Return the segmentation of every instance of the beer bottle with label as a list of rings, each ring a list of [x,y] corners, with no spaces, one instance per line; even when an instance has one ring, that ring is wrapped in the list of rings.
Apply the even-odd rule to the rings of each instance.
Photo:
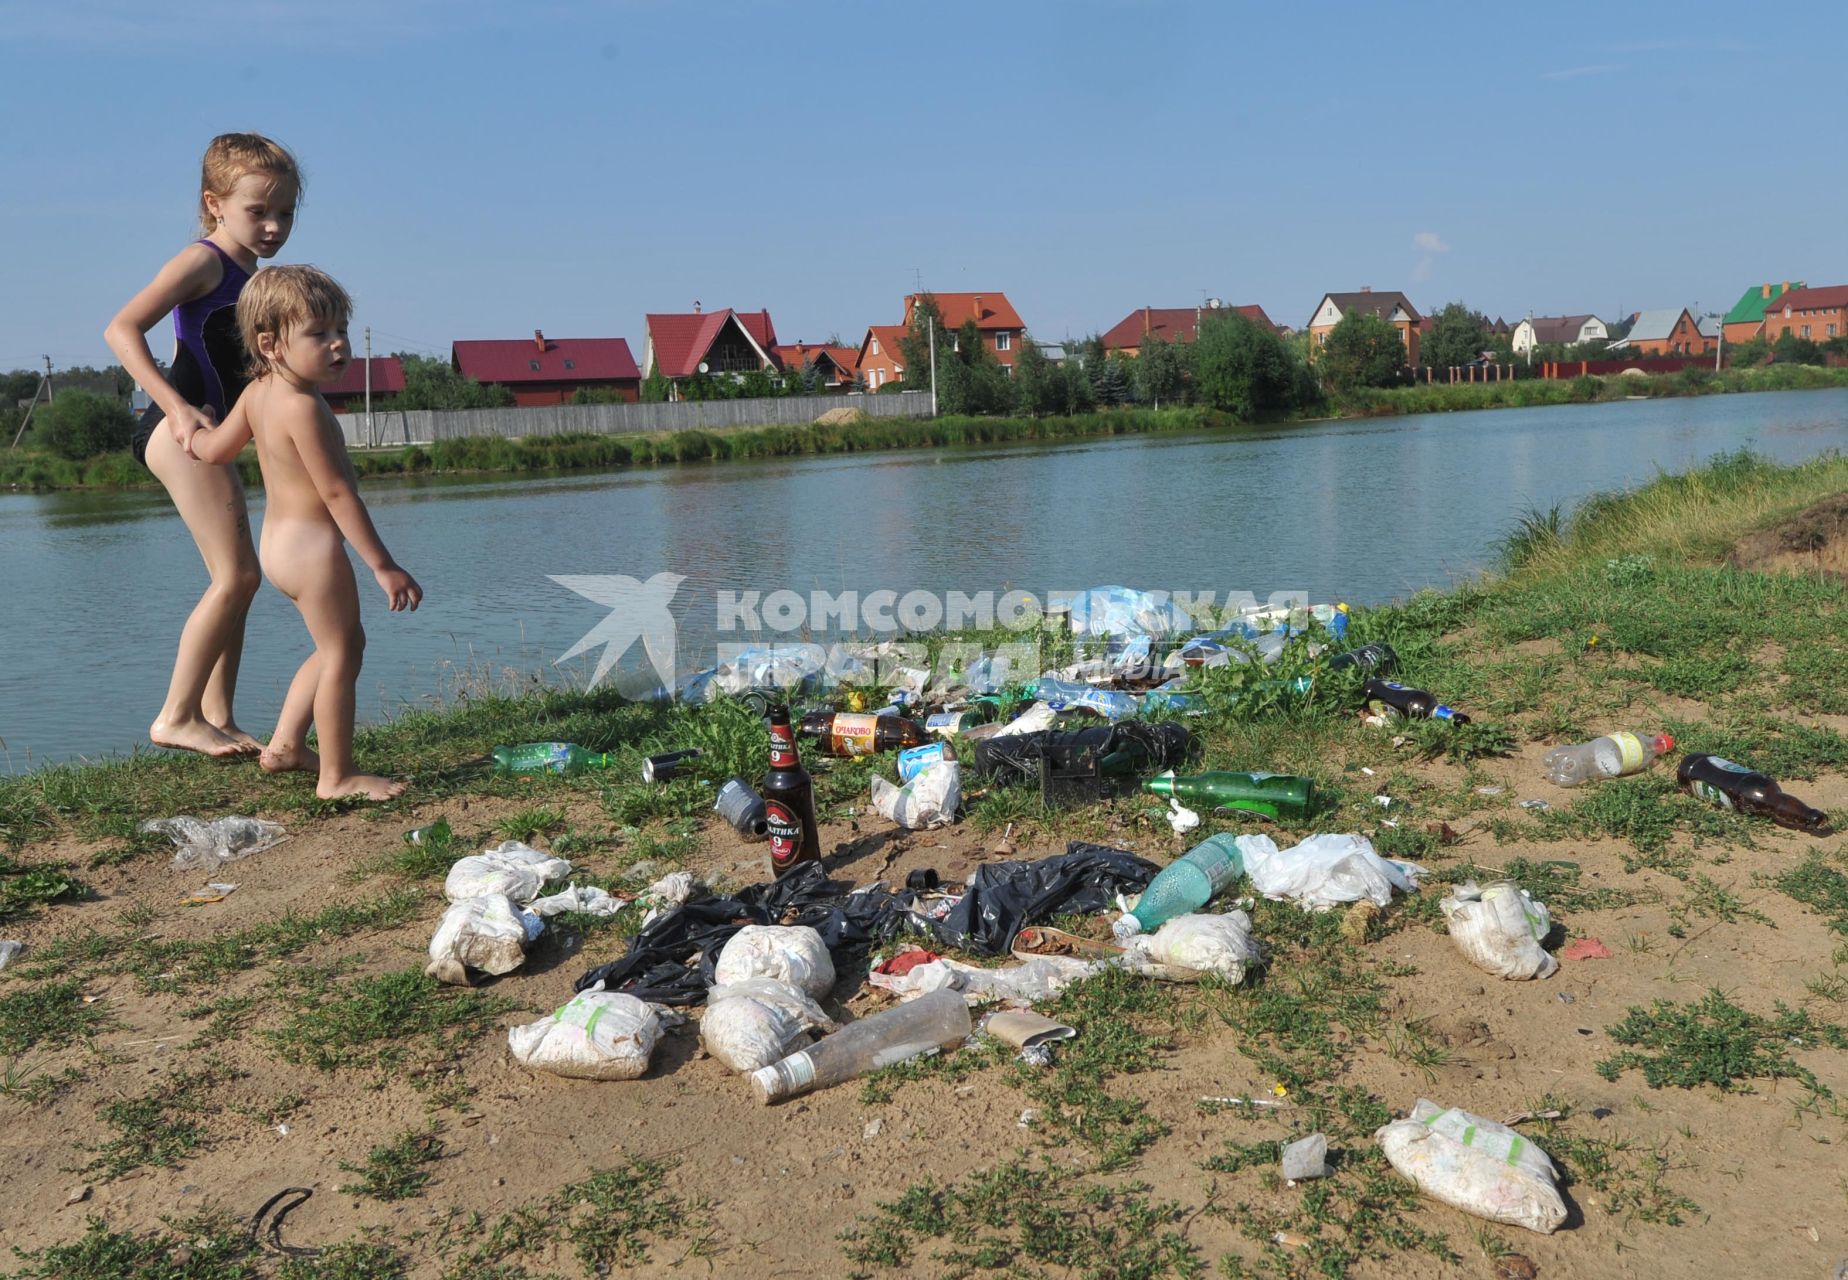
[[[1718,756],[1709,754],[1690,754],[1682,760],[1677,775],[1679,783],[1697,797],[1727,809],[1770,818],[1780,825],[1812,834],[1822,834],[1827,823],[1827,815],[1786,793],[1770,777]]]
[[[1397,654],[1386,642],[1376,642],[1336,655],[1329,660],[1329,669],[1335,670],[1352,667],[1364,673],[1375,673],[1381,676],[1390,675],[1397,667]]]
[[[814,739],[818,750],[829,756],[862,756],[921,745],[930,740],[923,727],[914,721],[900,715],[841,712],[812,712],[804,717],[797,731],[801,737]]]
[[[760,785],[774,876],[780,879],[806,862],[821,862],[821,844],[815,816],[811,778],[800,762],[787,705],[774,706],[768,715],[770,766]]]
[[[1458,725],[1470,723],[1470,717],[1438,702],[1430,693],[1373,677],[1363,686],[1363,697],[1369,703],[1390,713],[1416,719],[1432,718],[1448,720]]]

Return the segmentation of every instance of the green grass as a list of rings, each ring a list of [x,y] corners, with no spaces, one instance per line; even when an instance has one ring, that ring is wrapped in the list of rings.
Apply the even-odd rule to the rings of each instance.
[[[221,1064],[209,1062],[198,1071],[169,1074],[140,1096],[114,1099],[98,1109],[101,1120],[116,1131],[115,1136],[92,1148],[96,1156],[81,1171],[99,1173],[111,1181],[141,1167],[175,1167],[210,1140],[204,1118],[220,1110],[212,1092],[238,1074]]]
[[[388,1142],[375,1146],[360,1166],[341,1162],[341,1171],[359,1175],[359,1181],[339,1187],[341,1193],[389,1202],[421,1195],[433,1176],[426,1166],[445,1158],[445,1145],[438,1131],[431,1129],[406,1131]]]
[[[20,863],[0,852],[0,922],[26,916],[39,906],[76,900],[88,895],[88,889],[81,881],[70,875],[63,865],[29,865]]]
[[[1768,882],[1780,892],[1824,916],[1830,929],[1839,933],[1848,933],[1848,876],[1830,862],[1842,862],[1841,854],[1826,854],[1818,849],[1813,849],[1801,864],[1769,878]]]
[[[1600,1075],[1614,1082],[1625,1070],[1640,1070],[1651,1088],[1714,1086],[1726,1092],[1751,1092],[1748,1081],[1756,1079],[1795,1079],[1825,1096],[1813,1073],[1793,1059],[1792,1048],[1848,1048],[1848,1032],[1777,1002],[1775,1017],[1769,1019],[1749,1012],[1715,989],[1689,1005],[1657,1000],[1648,1011],[1632,1006],[1623,1020],[1606,1029],[1616,1044],[1634,1046],[1595,1064]]]
[[[77,977],[62,981],[24,987],[0,996],[0,1055],[18,1055],[38,1047],[60,1048],[92,1033],[106,1023],[104,1006],[86,1004],[83,999],[83,981]]]
[[[281,998],[294,1008],[280,1027],[264,1034],[283,1059],[330,1072],[345,1069],[395,1069],[450,1061],[469,1044],[487,1032],[498,1017],[512,1006],[511,1001],[473,990],[444,987],[415,968],[337,983],[326,971],[299,971],[280,987]]]
[[[13,1280],[261,1280],[256,1248],[241,1225],[219,1211],[182,1219],[164,1219],[166,1229],[141,1233],[111,1230],[101,1215],[87,1216],[83,1235],[75,1241],[31,1251],[14,1251],[23,1268],[12,1273]],[[182,1244],[189,1251],[184,1262],[175,1260]],[[309,1276],[297,1274],[288,1280],[309,1280]]]
[[[1596,1194],[1600,1208],[1629,1225],[1634,1222],[1673,1226],[1684,1225],[1701,1207],[1666,1183],[1675,1165],[1665,1148],[1643,1149],[1638,1143],[1622,1137],[1606,1138],[1578,1132],[1572,1104],[1548,1095],[1529,1108],[1540,1118],[1527,1132],[1562,1172],[1562,1187],[1579,1189],[1576,1195],[1584,1200],[1586,1190]]]

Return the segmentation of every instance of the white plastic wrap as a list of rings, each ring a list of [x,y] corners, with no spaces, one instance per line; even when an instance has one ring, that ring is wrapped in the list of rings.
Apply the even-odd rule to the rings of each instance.
[[[1556,1186],[1557,1172],[1545,1152],[1511,1128],[1457,1108],[1445,1109],[1419,1098],[1409,1118],[1388,1123],[1374,1135],[1390,1164],[1425,1194],[1474,1216],[1550,1235],[1565,1220],[1567,1210]]]
[[[1270,899],[1295,901],[1307,910],[1320,911],[1366,898],[1383,907],[1389,905],[1393,891],[1414,892],[1424,867],[1379,856],[1365,837],[1353,834],[1319,834],[1282,853],[1267,835],[1238,836],[1237,841],[1245,872],[1257,890]]]
[[[1540,945],[1552,926],[1547,908],[1510,881],[1497,881],[1479,889],[1473,882],[1459,885],[1441,901],[1440,908],[1448,926],[1448,932],[1460,952],[1476,966],[1503,979],[1524,980],[1549,977],[1558,969],[1558,961]]]
[[[450,985],[468,985],[468,969],[499,976],[514,971],[524,962],[526,945],[539,936],[544,924],[537,916],[523,910],[507,895],[487,895],[451,904],[439,923],[429,946],[430,961],[425,971],[428,976]]]
[[[600,887],[592,886],[579,887],[574,884],[559,893],[535,899],[528,904],[528,909],[534,914],[547,919],[559,914],[574,913],[603,917],[614,916],[626,904],[623,900],[614,897]]]
[[[508,1029],[510,1052],[522,1065],[566,1077],[597,1080],[630,1080],[646,1074],[661,1028],[654,1008],[631,995],[603,991],[598,984],[581,993],[554,1013],[531,1024]]]
[[[796,988],[777,980],[760,978],[710,989],[700,1025],[701,1042],[707,1053],[734,1071],[747,1072],[771,1065],[808,1044],[810,1031],[832,1032],[836,1025],[813,1000]]]
[[[177,850],[172,866],[174,870],[215,869],[225,864],[267,850],[287,838],[283,827],[273,822],[246,816],[229,816],[209,821],[187,815],[142,822],[140,832],[164,834],[175,843]]]
[[[868,973],[868,984],[895,994],[905,1002],[934,991],[946,989],[958,991],[971,1006],[1002,1000],[1028,1003],[1049,998],[1072,983],[1101,971],[1108,962],[1057,956],[1035,956],[1019,964],[996,968],[982,968],[949,959],[940,959],[916,966],[904,974]]]
[[[908,829],[917,830],[953,823],[960,800],[960,763],[954,760],[944,760],[927,766],[902,786],[895,785],[882,777],[874,776],[870,783],[872,803],[880,814]]]
[[[452,903],[486,895],[503,894],[523,903],[531,902],[548,882],[563,879],[571,873],[571,863],[535,850],[521,842],[509,840],[480,854],[462,858],[451,867],[445,882],[445,895]]]
[[[818,932],[808,926],[768,926],[748,925],[726,942],[715,966],[715,986],[728,986],[755,978],[770,978],[794,987],[819,1000],[835,986],[835,972],[830,955]]]
[[[1126,945],[1131,953],[1153,963],[1218,974],[1235,985],[1245,977],[1246,966],[1261,960],[1261,951],[1251,935],[1251,920],[1243,910],[1220,914],[1186,914],[1167,920],[1154,934],[1134,936]]]

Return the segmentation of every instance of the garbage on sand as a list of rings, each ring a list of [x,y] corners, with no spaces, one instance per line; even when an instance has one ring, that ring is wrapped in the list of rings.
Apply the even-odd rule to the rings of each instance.
[[[631,1080],[646,1074],[661,1028],[655,1009],[634,997],[593,988],[581,992],[550,1016],[508,1030],[509,1049],[520,1064],[566,1077],[596,1080]]]
[[[1251,921],[1244,911],[1236,910],[1222,915],[1188,914],[1171,918],[1153,934],[1135,936],[1125,946],[1130,955],[1160,966],[1169,966],[1198,973],[1213,973],[1236,985],[1243,981],[1247,965],[1260,961],[1262,953],[1251,935]]]
[[[1113,933],[1121,940],[1159,926],[1172,917],[1200,909],[1238,879],[1243,869],[1243,857],[1234,837],[1225,833],[1206,839],[1161,871],[1138,897],[1135,907],[1113,924]]]
[[[1006,955],[1020,929],[1054,915],[1099,912],[1113,905],[1117,894],[1144,888],[1160,870],[1155,864],[1125,851],[1073,840],[1064,854],[1033,861],[1011,861],[980,866],[968,880],[964,896],[933,930],[943,943],[983,955]]]
[[[808,995],[787,983],[768,978],[754,978],[710,989],[700,1024],[700,1040],[706,1052],[735,1072],[753,1072],[778,1061],[808,1044],[810,1032],[833,1032],[836,1024]]]
[[[768,978],[796,988],[813,997],[825,996],[835,986],[836,972],[828,949],[819,932],[808,926],[746,925],[724,943],[714,968],[714,985],[724,987],[754,979]]]
[[[751,1073],[752,1087],[760,1103],[767,1104],[844,1082],[882,1067],[961,1044],[973,1032],[967,1006],[959,995],[940,990],[867,1016],[812,1045]]]
[[[947,759],[926,766],[901,785],[895,785],[883,777],[875,776],[870,781],[871,802],[881,815],[907,829],[920,830],[948,824],[954,821],[961,797],[961,766],[955,759]]]
[[[1049,1058],[1050,1046],[1060,1040],[1076,1038],[1076,1029],[1030,1010],[1011,1009],[996,1012],[984,1019],[981,1028],[984,1033],[1012,1047],[1037,1065],[1043,1065]]]
[[[572,883],[564,890],[551,895],[533,899],[528,905],[528,910],[543,919],[566,913],[582,914],[605,918],[616,915],[627,903],[597,886],[579,887]]]
[[[186,905],[209,905],[224,901],[239,887],[234,883],[210,882],[201,888],[193,891],[181,901]]]
[[[1552,927],[1548,909],[1516,884],[1505,880],[1479,887],[1471,881],[1457,886],[1439,902],[1451,938],[1461,953],[1480,969],[1507,980],[1524,980],[1551,977],[1559,963],[1540,944]]]
[[[1543,1150],[1509,1127],[1457,1108],[1444,1109],[1421,1097],[1408,1118],[1387,1123],[1375,1135],[1386,1160],[1424,1194],[1480,1218],[1550,1234],[1563,1224],[1567,1211],[1556,1185],[1558,1172]]]
[[[504,895],[524,904],[536,898],[547,883],[568,877],[572,868],[568,861],[540,852],[519,841],[509,840],[480,854],[465,856],[453,864],[445,879],[444,894],[452,904],[487,895]]]
[[[424,973],[442,983],[468,986],[470,970],[497,976],[512,972],[523,964],[527,945],[538,938],[543,929],[543,921],[504,894],[486,894],[452,903],[440,921],[429,945],[430,961]]]
[[[1281,1174],[1286,1181],[1294,1182],[1326,1177],[1330,1171],[1327,1161],[1327,1141],[1325,1136],[1318,1133],[1293,1142],[1283,1147],[1280,1159]]]
[[[1271,899],[1293,901],[1307,910],[1318,911],[1366,898],[1383,908],[1390,904],[1392,891],[1415,892],[1426,869],[1417,864],[1381,857],[1365,837],[1355,834],[1318,834],[1282,853],[1268,835],[1237,836],[1246,874],[1257,891]]]
[[[1568,943],[1560,950],[1560,957],[1567,960],[1597,960],[1610,959],[1612,954],[1607,945],[1596,937],[1581,937]]]
[[[25,943],[15,940],[0,940],[0,970],[4,970],[25,948]]]
[[[173,870],[214,869],[225,864],[268,850],[287,838],[286,830],[279,824],[247,816],[230,816],[208,821],[187,814],[169,818],[144,821],[139,828],[140,832],[165,835],[175,843],[177,851],[172,864]]]

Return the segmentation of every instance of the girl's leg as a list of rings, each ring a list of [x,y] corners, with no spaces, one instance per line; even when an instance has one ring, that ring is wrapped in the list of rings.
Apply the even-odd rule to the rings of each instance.
[[[255,737],[237,725],[232,708],[243,647],[249,608],[248,604],[239,614],[226,645],[208,680],[201,704],[206,720],[250,751],[262,746]]]
[[[147,450],[148,466],[165,486],[202,555],[211,581],[183,627],[167,698],[149,733],[154,743],[220,756],[246,753],[250,747],[215,725],[203,706],[207,688],[233,642],[241,648],[243,623],[261,580],[243,491],[234,468],[207,464],[187,456],[164,428],[156,428]],[[225,679],[220,680],[212,707],[231,725],[231,691],[237,672],[235,656]]]

